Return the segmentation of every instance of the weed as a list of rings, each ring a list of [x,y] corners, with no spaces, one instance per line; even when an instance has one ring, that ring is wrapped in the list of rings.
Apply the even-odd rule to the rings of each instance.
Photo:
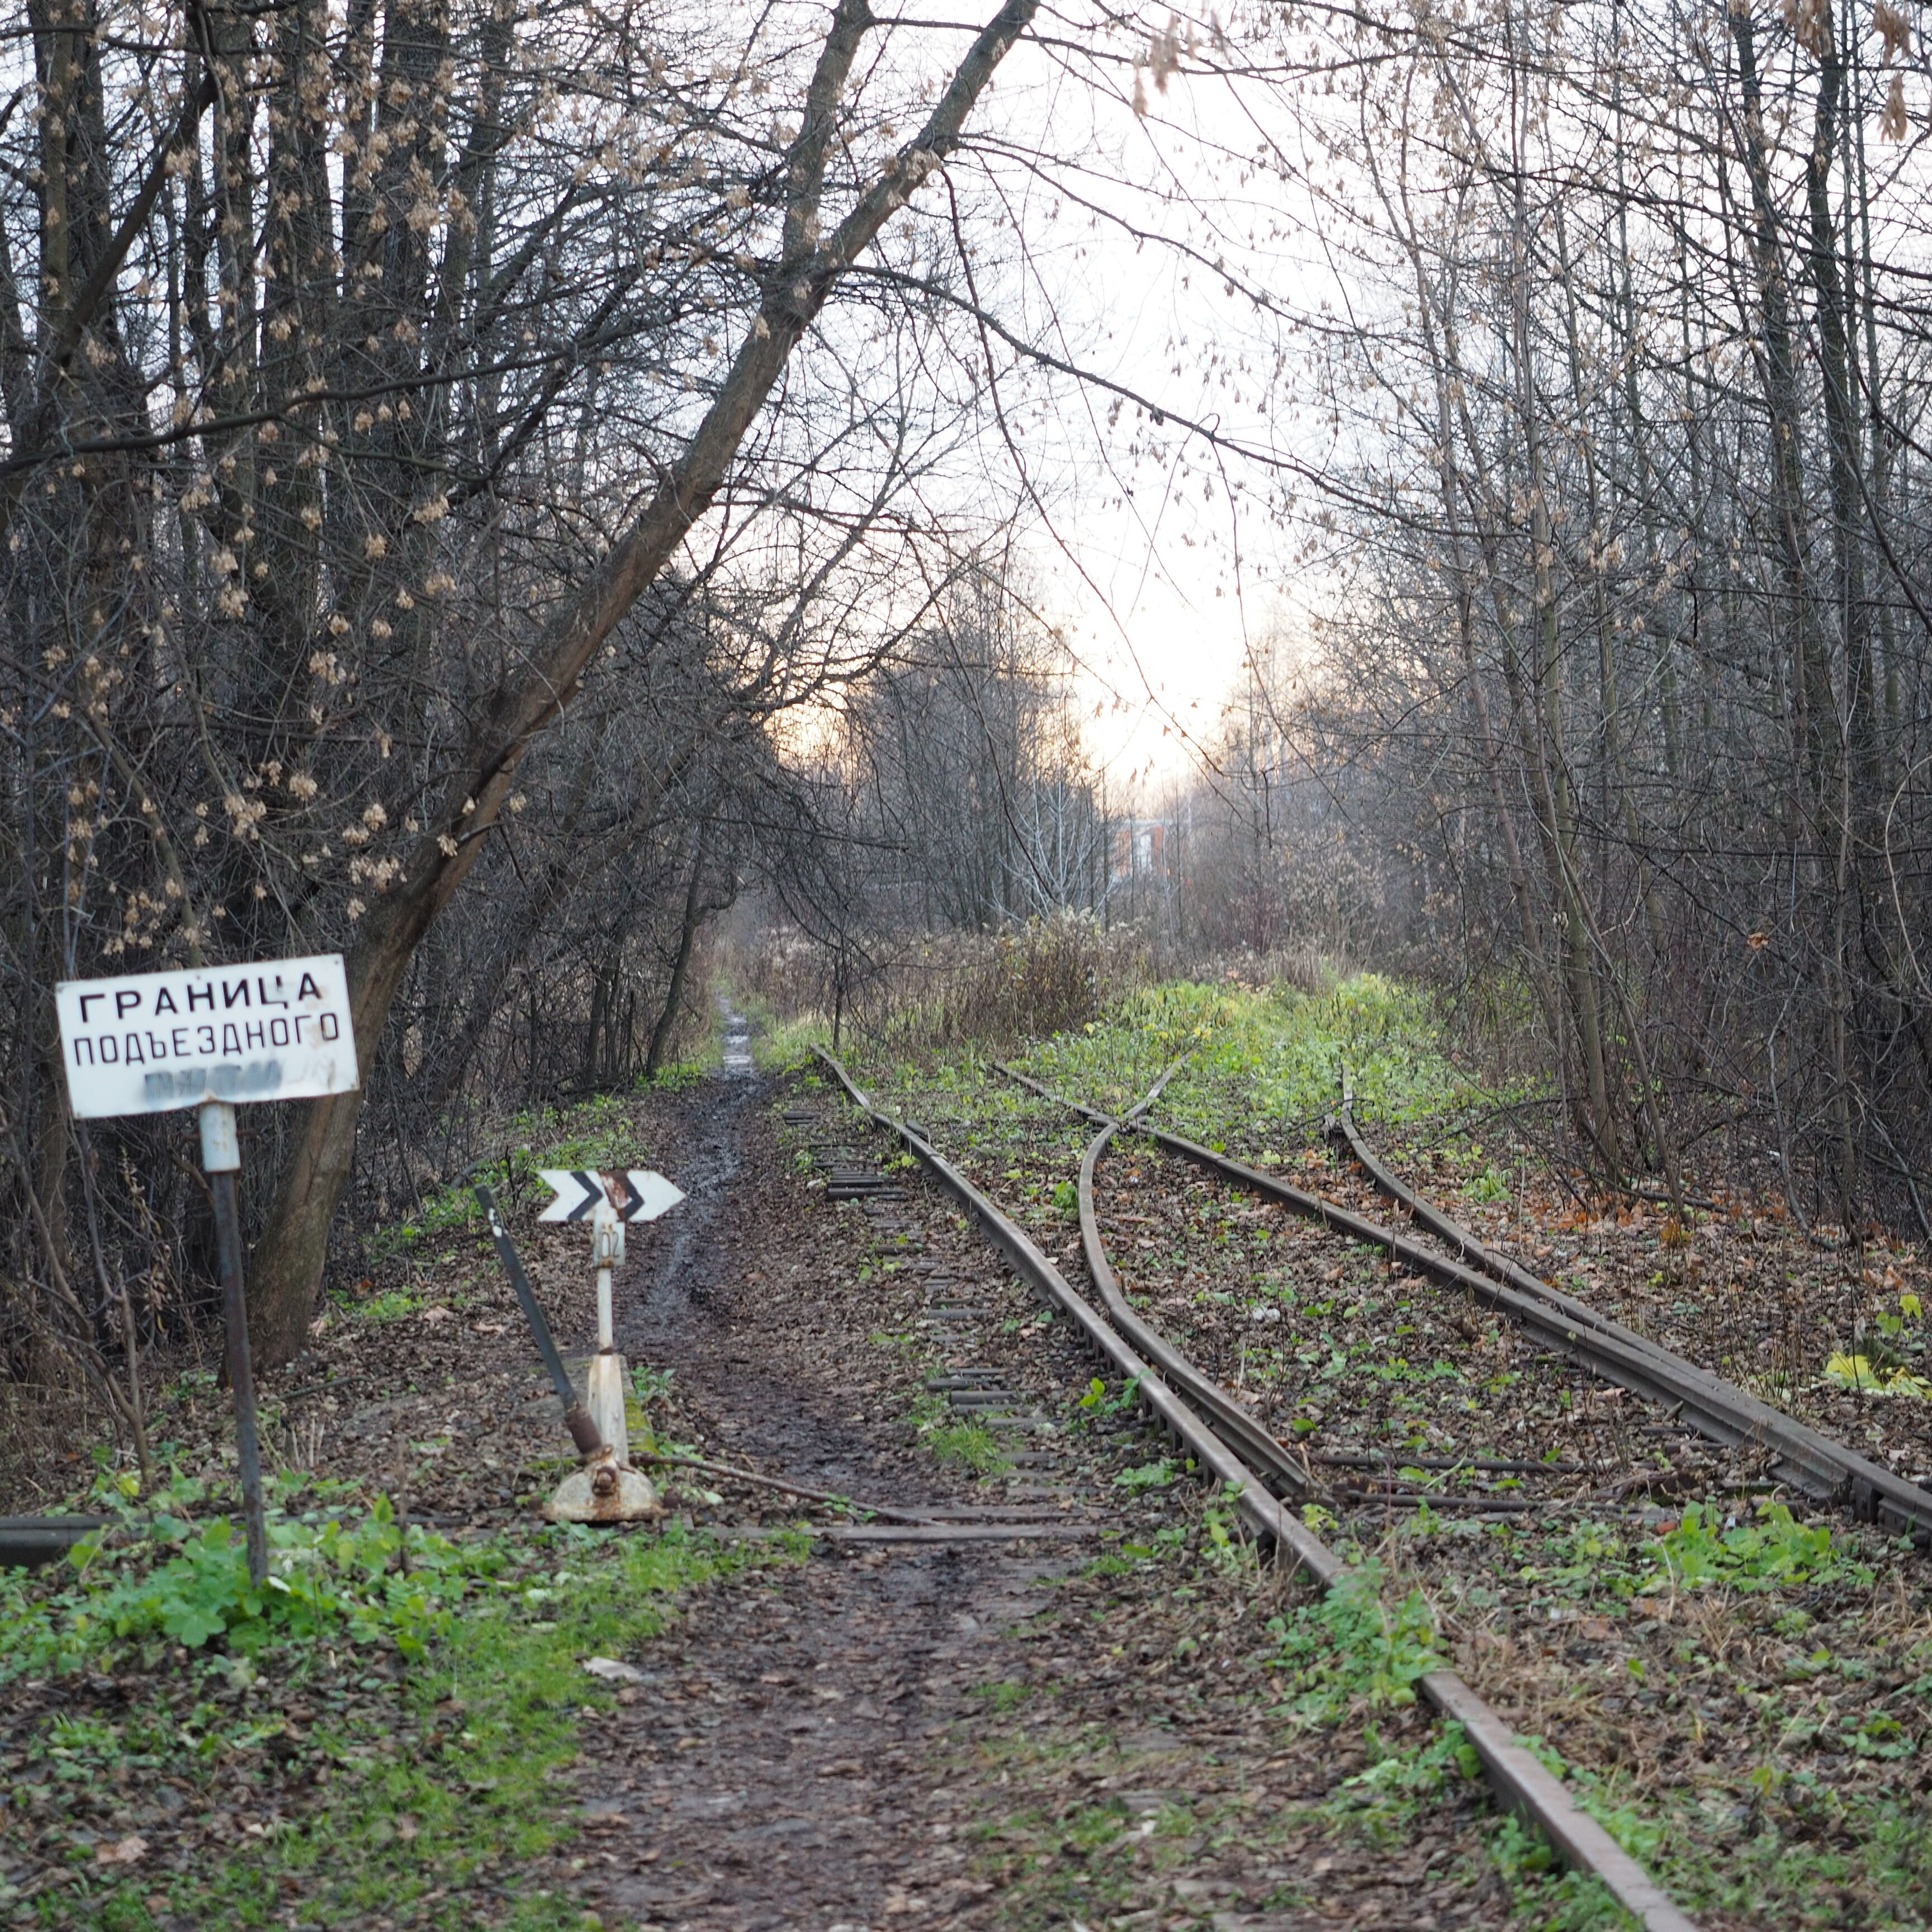
[[[926,1447],[939,1460],[960,1465],[982,1476],[1002,1473],[1013,1466],[994,1432],[978,1423],[957,1419],[956,1413],[943,1398],[926,1395],[914,1403],[914,1420]]]
[[[1932,1380],[1900,1367],[1887,1366],[1864,1354],[1851,1354],[1841,1351],[1832,1353],[1826,1365],[1825,1376],[1828,1381],[1868,1395],[1898,1396],[1932,1400]]]
[[[1347,1573],[1320,1600],[1270,1621],[1267,1628],[1276,1642],[1274,1666],[1288,1673],[1294,1689],[1288,1708],[1304,1722],[1337,1722],[1358,1704],[1376,1708],[1413,1703],[1417,1680],[1442,1666],[1432,1614],[1420,1592],[1412,1592],[1393,1608],[1383,1600],[1385,1578],[1381,1564],[1372,1560]]]
[[[663,1066],[649,1080],[640,1077],[637,1083],[638,1092],[682,1092],[705,1080],[716,1069],[716,1058],[689,1058]]]
[[[226,1516],[196,1526],[163,1515],[154,1524],[154,1544],[110,1552],[92,1538],[80,1544],[68,1560],[77,1577],[62,1588],[19,1580],[17,1572],[0,1573],[0,1677],[73,1671],[92,1661],[160,1651],[170,1642],[194,1651],[220,1639],[232,1654],[247,1656],[284,1639],[388,1644],[411,1657],[447,1630],[455,1605],[503,1567],[502,1554],[491,1546],[460,1546],[418,1526],[399,1527],[386,1498],[360,1520],[296,1521],[274,1513],[269,1522],[270,1572],[260,1588],[250,1580],[242,1539]],[[176,1551],[157,1563],[147,1561],[156,1546]]]
[[[959,1464],[984,1477],[1003,1473],[1013,1466],[1010,1459],[992,1432],[978,1424],[944,1423],[921,1430],[927,1448],[940,1460]]]
[[[1539,1932],[1598,1932],[1598,1928],[1630,1927],[1633,1922],[1598,1880],[1575,1873],[1561,1871],[1547,1839],[1508,1814],[1497,1816],[1489,1831],[1487,1852],[1513,1895],[1513,1901],[1532,1912]]]
[[[754,1030],[752,1047],[754,1061],[761,1072],[776,1074],[791,1072],[812,1064],[814,1048],[830,1045],[830,1027],[823,1016],[814,1014]]]
[[[994,1712],[1004,1715],[1015,1709],[1032,1694],[1030,1686],[1015,1680],[1004,1680],[974,1687],[970,1694],[984,1700]]]
[[[423,1304],[419,1298],[405,1291],[394,1289],[374,1296],[355,1309],[357,1318],[368,1324],[380,1324],[403,1319],[418,1312]]]
[[[1056,1036],[1029,1054],[1029,1069],[1045,1081],[1114,1107],[1132,1104],[1166,1063],[1185,1053],[1188,1064],[1163,1094],[1161,1112],[1185,1132],[1219,1139],[1232,1120],[1250,1123],[1252,1137],[1273,1148],[1283,1121],[1311,1120],[1334,1106],[1346,1067],[1364,1117],[1405,1122],[1448,1112],[1475,1099],[1475,1092],[1441,1051],[1439,1016],[1426,992],[1372,974],[1360,974],[1318,994],[1280,987],[1265,992],[1175,981],[1126,995],[1091,1025]]]
[[[1138,1377],[1130,1378],[1124,1382],[1118,1392],[1110,1393],[1107,1382],[1095,1376],[1077,1401],[1079,1409],[1087,1414],[1109,1418],[1132,1410],[1138,1396]]]
[[[1718,1583],[1746,1592],[1796,1585],[1847,1582],[1868,1588],[1874,1573],[1856,1562],[1856,1541],[1835,1539],[1828,1525],[1806,1526],[1796,1522],[1785,1504],[1760,1498],[1758,1525],[1714,1526],[1706,1506],[1693,1503],[1686,1508],[1679,1526],[1659,1535],[1653,1546],[1664,1570],[1642,1586],[1647,1590]]]

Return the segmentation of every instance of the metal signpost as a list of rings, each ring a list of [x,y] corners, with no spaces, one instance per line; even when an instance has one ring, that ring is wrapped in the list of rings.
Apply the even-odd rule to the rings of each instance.
[[[199,1108],[202,1155],[215,1210],[226,1336],[226,1364],[236,1410],[238,1454],[250,1577],[258,1586],[266,1576],[267,1549],[238,1196],[240,1158],[235,1106],[352,1091],[359,1084],[346,973],[340,955],[327,955],[58,983],[56,1001],[69,1095],[76,1118],[97,1118]]]
[[[586,1372],[585,1406],[599,1441],[592,1465],[566,1478],[546,1510],[554,1519],[609,1522],[647,1515],[656,1509],[656,1495],[647,1480],[629,1468],[624,1358],[615,1350],[613,1270],[624,1260],[624,1223],[653,1220],[684,1200],[684,1192],[658,1172],[637,1170],[608,1173],[573,1170],[539,1170],[539,1176],[557,1196],[537,1218],[544,1222],[589,1222],[596,1276],[598,1345]]]

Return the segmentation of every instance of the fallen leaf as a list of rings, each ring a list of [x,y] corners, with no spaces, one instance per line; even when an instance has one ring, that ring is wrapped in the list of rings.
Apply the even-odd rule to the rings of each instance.
[[[620,1660],[601,1657],[592,1657],[584,1660],[581,1667],[587,1672],[605,1681],[640,1684],[646,1681],[644,1673],[632,1666]]]
[[[138,1862],[146,1854],[148,1848],[146,1840],[137,1835],[129,1835],[110,1844],[98,1844],[94,1847],[94,1862],[101,1864],[128,1864]]]

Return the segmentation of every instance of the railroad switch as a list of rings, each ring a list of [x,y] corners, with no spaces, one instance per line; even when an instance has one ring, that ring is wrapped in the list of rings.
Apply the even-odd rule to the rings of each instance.
[[[613,1271],[624,1258],[624,1226],[614,1205],[608,1197],[598,1202],[592,1215],[593,1262],[596,1270],[598,1346],[586,1371],[586,1406],[602,1444],[598,1454],[564,1479],[544,1511],[550,1520],[602,1523],[644,1520],[660,1513],[657,1491],[648,1478],[629,1466],[626,1405],[627,1364],[614,1342]]]
[[[640,1199],[639,1181],[661,1181],[662,1176],[595,1177],[601,1194],[592,1213],[570,1216],[592,1220],[594,1263],[597,1269],[598,1346],[587,1370],[586,1399],[580,1402],[490,1189],[480,1183],[472,1190],[485,1211],[494,1240],[562,1408],[566,1426],[584,1460],[583,1466],[566,1478],[543,1511],[550,1520],[610,1523],[647,1520],[662,1512],[656,1489],[647,1478],[628,1466],[625,1360],[615,1349],[611,1273],[623,1256],[622,1219],[617,1204],[622,1198]],[[654,1207],[641,1204],[635,1217],[651,1219],[683,1196],[667,1183],[660,1191],[671,1197]]]

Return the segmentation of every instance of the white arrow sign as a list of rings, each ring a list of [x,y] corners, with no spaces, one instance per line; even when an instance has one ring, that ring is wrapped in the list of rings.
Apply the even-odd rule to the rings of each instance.
[[[606,1173],[580,1170],[539,1170],[539,1177],[558,1196],[538,1216],[540,1221],[554,1222],[590,1220],[598,1203],[607,1200],[622,1219],[632,1222],[654,1220],[685,1199],[685,1193],[663,1175],[652,1170]]]

